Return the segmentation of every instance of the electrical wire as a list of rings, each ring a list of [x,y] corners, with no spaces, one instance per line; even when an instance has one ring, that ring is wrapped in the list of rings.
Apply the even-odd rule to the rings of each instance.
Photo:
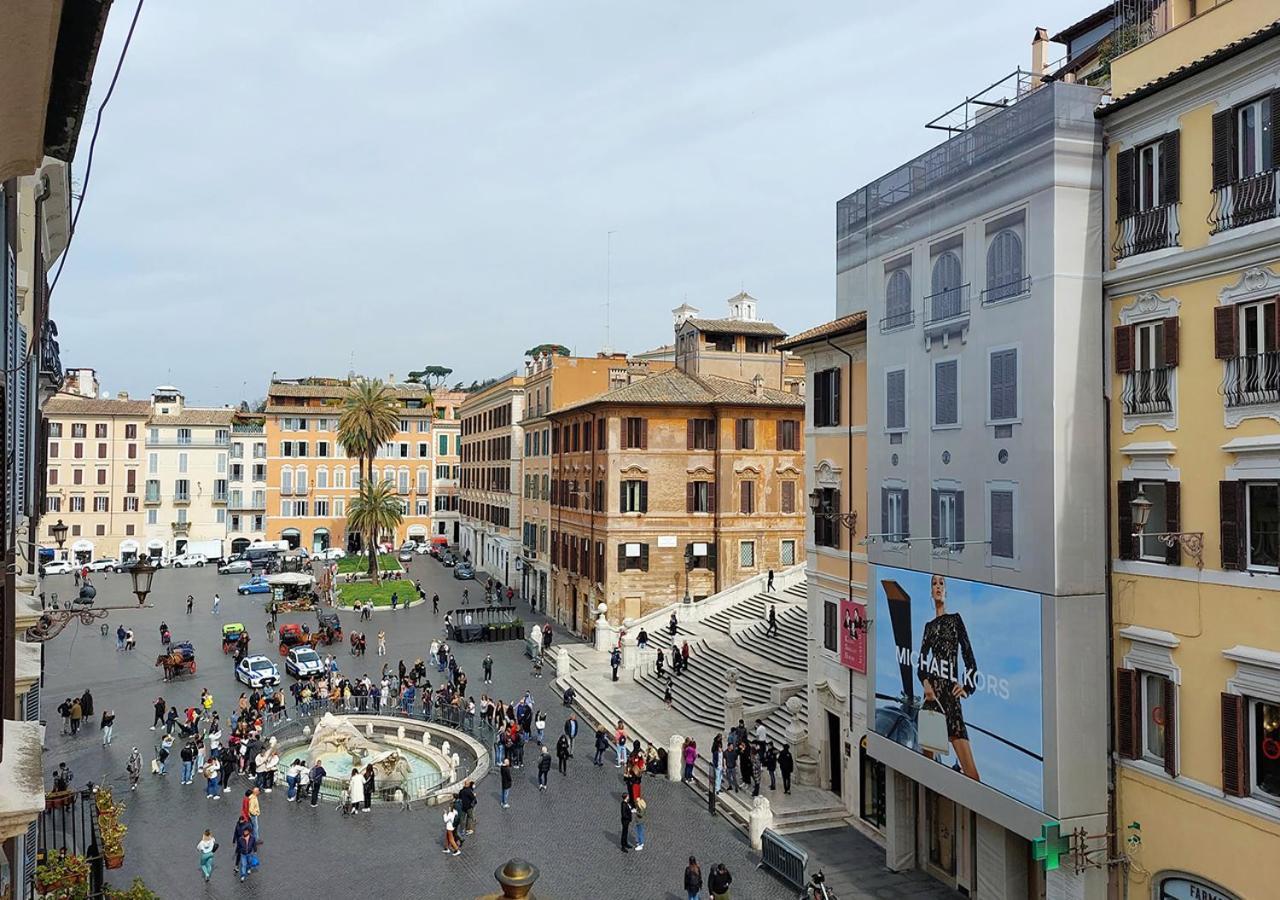
[[[85,173],[78,202],[70,224],[67,243],[63,250],[58,267],[48,291],[48,298],[52,296],[66,261],[88,190],[96,144],[101,125],[104,111],[113,94],[138,21],[144,0],[138,0],[130,25],[106,94],[98,109],[87,155]]]

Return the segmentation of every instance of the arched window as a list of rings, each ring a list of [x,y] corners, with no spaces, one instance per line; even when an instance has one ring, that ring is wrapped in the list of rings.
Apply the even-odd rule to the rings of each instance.
[[[931,308],[929,312],[929,319],[934,321],[946,319],[959,315],[961,311],[962,268],[958,255],[953,251],[948,250],[939,255],[934,261],[931,279]]]
[[[333,476],[333,488],[344,488],[346,479],[346,470],[340,467],[334,469]]]
[[[300,494],[305,494],[308,490],[308,476],[307,469],[303,467],[299,467],[296,472],[296,491]]]
[[[317,469],[315,481],[315,485],[317,489],[328,489],[328,469],[322,467]]]
[[[291,467],[283,467],[281,471],[281,494],[286,495],[291,494],[293,490],[293,471]]]
[[[1013,229],[1004,229],[996,234],[992,239],[987,252],[986,300],[990,302],[1016,296],[1023,291],[1023,247],[1021,239]]]
[[[907,268],[899,268],[891,273],[886,286],[885,317],[885,327],[891,328],[909,324],[912,320],[911,291],[911,280]]]

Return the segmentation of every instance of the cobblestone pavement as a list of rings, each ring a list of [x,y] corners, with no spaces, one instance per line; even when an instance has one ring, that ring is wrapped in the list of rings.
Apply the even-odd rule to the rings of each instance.
[[[510,810],[499,808],[496,776],[481,782],[478,830],[457,859],[441,854],[442,823],[436,810],[375,809],[372,815],[344,820],[333,807],[291,806],[280,790],[264,798],[262,867],[243,885],[233,878],[230,842],[243,785],[216,801],[205,800],[200,784],[179,785],[179,762],[164,779],[145,773],[137,793],[129,794],[123,768],[131,747],[138,746],[148,765],[160,732],[148,731],[157,695],[180,710],[195,703],[202,688],[209,688],[225,717],[243,688],[233,678],[231,660],[220,652],[220,625],[241,620],[251,629],[253,651],[263,651],[266,621],[261,596],[239,597],[234,588],[243,579],[206,569],[158,572],[150,600],[156,608],[113,615],[105,638],[96,626],[73,625],[46,647],[45,717],[49,724],[45,772],[66,760],[80,785],[89,779],[112,784],[127,806],[126,864],[109,879],[119,887],[138,874],[163,897],[284,896],[290,892],[332,891],[333,896],[471,897],[496,890],[493,870],[512,856],[527,858],[542,870],[537,893],[566,900],[603,897],[680,898],[681,876],[688,854],[696,855],[706,868],[723,860],[735,877],[735,897],[779,897],[780,883],[756,867],[748,845],[725,821],[710,817],[689,791],[663,779],[647,778],[644,787],[649,806],[646,850],[623,855],[619,849],[621,782],[613,766],[596,769],[582,741],[566,778],[553,771],[550,791],[539,794],[533,765],[518,771]],[[549,730],[559,729],[565,717],[548,679],[532,679],[522,643],[459,645],[456,652],[477,697],[481,692],[480,661],[487,649],[495,658],[494,695],[514,699],[528,687],[539,705],[548,707]],[[338,663],[350,674],[376,673],[381,665],[373,635],[386,628],[389,661],[412,663],[441,629],[428,604],[405,612],[377,612],[364,629],[369,635],[370,654],[357,661],[341,648]],[[74,738],[60,735],[56,705],[87,687],[94,691],[95,721],[107,707],[118,714],[113,743],[103,749],[96,721]],[[155,665],[161,619],[167,621],[175,640],[192,639],[197,649],[198,674],[165,685]],[[412,562],[410,575],[441,595],[441,613],[459,602],[463,585],[478,595],[476,582],[459,582],[433,560],[423,557]],[[195,844],[207,826],[222,844],[211,885],[201,883]],[[133,601],[127,575],[97,575],[98,605],[130,605]],[[114,628],[119,621],[134,630],[139,647],[132,655],[115,652]],[[74,592],[70,576],[54,576],[44,586],[67,597]],[[209,614],[214,590],[222,596],[221,617]],[[183,610],[187,593],[196,595],[196,610],[189,618]],[[344,628],[356,625],[354,614],[342,613]],[[309,615],[281,616],[281,621],[307,621]]]

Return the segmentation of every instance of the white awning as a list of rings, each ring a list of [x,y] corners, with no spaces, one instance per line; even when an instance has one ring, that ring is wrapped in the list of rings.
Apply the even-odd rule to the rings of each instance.
[[[74,542],[71,548],[72,552],[92,552],[94,545],[93,543],[87,540],[82,539]]]
[[[120,553],[136,553],[139,549],[139,542],[133,539],[127,539],[120,542],[119,549]]]

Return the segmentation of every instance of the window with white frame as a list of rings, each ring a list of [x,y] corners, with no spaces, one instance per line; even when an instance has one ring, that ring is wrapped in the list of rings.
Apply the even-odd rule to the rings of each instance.
[[[158,511],[155,509],[147,509],[147,525],[156,525],[158,522]]]
[[[150,453],[148,456],[148,474],[158,474],[158,453]]]
[[[1249,740],[1251,783],[1251,795],[1274,802],[1280,802],[1280,704],[1267,700],[1250,698],[1248,702],[1249,724]]]
[[[1273,573],[1280,572],[1280,484],[1273,481],[1249,481],[1245,486],[1247,541],[1247,565],[1249,570]]]
[[[1238,178],[1245,179],[1271,170],[1276,162],[1273,158],[1274,137],[1272,133],[1274,112],[1268,95],[1242,105],[1236,109],[1236,149]]]
[[[959,370],[959,359],[934,361],[933,368],[933,424],[935,428],[954,427],[960,425]]]
[[[410,489],[410,474],[408,468],[402,468],[398,470],[398,489],[400,493],[409,493]]]
[[[292,494],[293,490],[293,470],[289,467],[284,467],[281,471],[280,481],[281,487],[281,494]]]
[[[420,498],[415,501],[415,512],[417,516],[426,516],[430,515],[430,501],[427,499]]]
[[[1141,748],[1142,758],[1163,766],[1166,750],[1165,721],[1164,710],[1166,684],[1168,680],[1162,675],[1145,672],[1139,672],[1139,688],[1141,692],[1142,725],[1141,730]]]
[[[301,494],[307,493],[308,489],[308,472],[306,468],[298,468],[295,473],[295,483],[296,493]]]
[[[109,512],[109,496],[95,495],[93,499],[93,512]]]
[[[426,468],[419,468],[417,471],[417,489],[418,493],[425,493],[429,491],[430,483],[430,470]],[[447,477],[448,467],[443,467],[437,466],[437,477],[443,477]],[[440,476],[438,472],[441,468],[445,468],[445,476]]]
[[[314,514],[317,516],[323,516],[327,517],[329,515],[330,501],[328,498],[316,498],[314,502]]]
[[[1144,560],[1165,563],[1167,558],[1168,548],[1157,535],[1168,532],[1168,504],[1167,485],[1165,481],[1139,481],[1136,490],[1150,503],[1147,521],[1144,527],[1139,546],[1140,558]]]
[[[781,540],[780,551],[780,564],[784,566],[789,566],[795,564],[796,558],[796,541],[793,539]]]
[[[336,468],[333,472],[333,488],[345,488],[346,478],[345,469],[341,468]]]
[[[755,541],[739,541],[739,568],[753,568],[756,566]]]
[[[333,503],[334,515],[336,517],[343,517],[345,514],[345,498],[336,498]]]
[[[317,468],[315,479],[315,487],[318,489],[328,489],[329,486],[328,469],[323,467]]]
[[[934,488],[932,492],[932,543],[934,547],[955,550],[962,549],[964,538],[964,491],[946,488]]]
[[[909,493],[906,487],[882,487],[882,528],[883,540],[890,543],[903,543],[909,536],[908,511]]]
[[[1160,205],[1160,169],[1161,139],[1137,148],[1137,166],[1135,190],[1136,210],[1141,211],[1151,210]]]

